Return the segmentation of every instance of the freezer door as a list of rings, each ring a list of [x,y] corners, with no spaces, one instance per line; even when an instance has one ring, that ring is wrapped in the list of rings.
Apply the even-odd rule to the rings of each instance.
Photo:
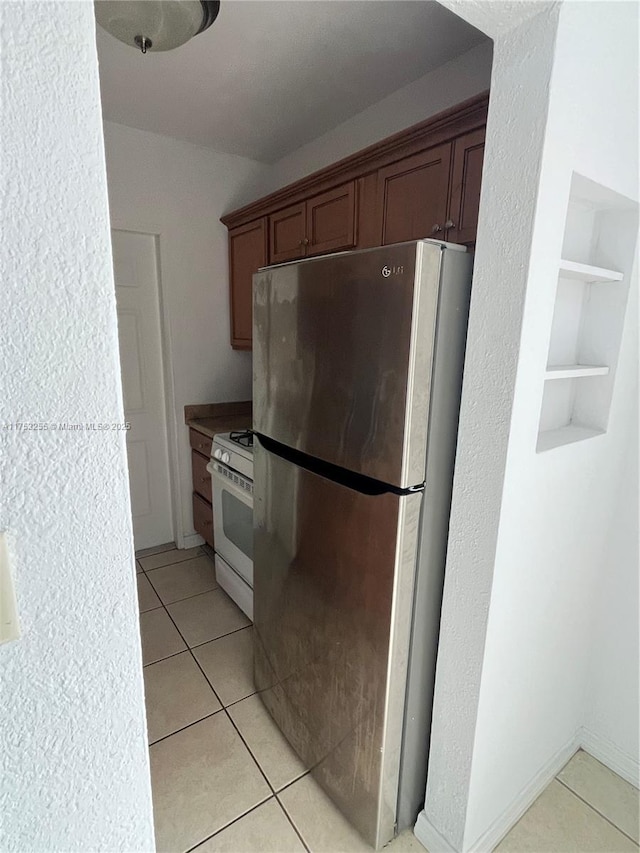
[[[421,494],[364,494],[298,466],[266,450],[258,441],[254,449],[254,525],[255,535],[254,598],[255,684],[267,709],[311,773],[369,844],[377,848],[394,837],[404,701]]]
[[[403,489],[423,482],[432,360],[442,251],[442,245],[421,241],[326,257],[267,269],[254,275],[254,381],[253,402],[255,430],[297,450]]]

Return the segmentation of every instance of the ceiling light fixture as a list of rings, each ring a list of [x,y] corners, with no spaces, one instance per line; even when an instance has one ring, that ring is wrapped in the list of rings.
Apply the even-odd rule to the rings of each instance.
[[[142,53],[171,50],[183,44],[212,25],[218,15],[220,4],[219,0],[98,0],[94,3],[97,22],[109,33],[127,45],[140,49]]]

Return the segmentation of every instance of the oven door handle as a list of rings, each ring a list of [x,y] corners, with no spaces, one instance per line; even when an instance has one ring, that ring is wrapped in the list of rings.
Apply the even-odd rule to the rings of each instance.
[[[219,472],[214,463],[211,460],[206,467],[207,471],[211,474],[213,480],[215,480],[219,485],[224,487],[235,495],[240,500],[247,505],[253,507],[253,493],[246,490]],[[238,475],[245,481],[250,482],[249,478]]]

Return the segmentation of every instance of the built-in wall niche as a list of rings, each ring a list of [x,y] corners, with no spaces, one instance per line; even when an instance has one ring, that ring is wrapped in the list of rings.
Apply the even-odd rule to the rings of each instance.
[[[638,211],[636,203],[578,174],[573,174],[561,258],[558,264],[558,282],[546,369],[537,447],[539,452],[599,436],[606,432],[627,302],[629,273],[633,262],[638,224]]]

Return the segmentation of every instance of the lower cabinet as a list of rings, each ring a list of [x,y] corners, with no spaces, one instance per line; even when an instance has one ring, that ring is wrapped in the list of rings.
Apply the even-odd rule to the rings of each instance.
[[[209,546],[214,548],[213,513],[211,504],[205,500],[198,494],[194,492],[192,497],[193,503],[193,521],[195,531],[201,535]]]
[[[212,444],[213,439],[193,428],[189,428],[189,436],[191,448],[200,454],[205,457],[210,458],[211,454]]]
[[[210,546],[214,548],[213,510],[212,505],[212,486],[211,475],[207,469],[207,465],[211,457],[212,438],[203,434],[196,429],[190,428],[189,433],[192,461],[193,495],[192,494],[194,530],[201,535]]]

